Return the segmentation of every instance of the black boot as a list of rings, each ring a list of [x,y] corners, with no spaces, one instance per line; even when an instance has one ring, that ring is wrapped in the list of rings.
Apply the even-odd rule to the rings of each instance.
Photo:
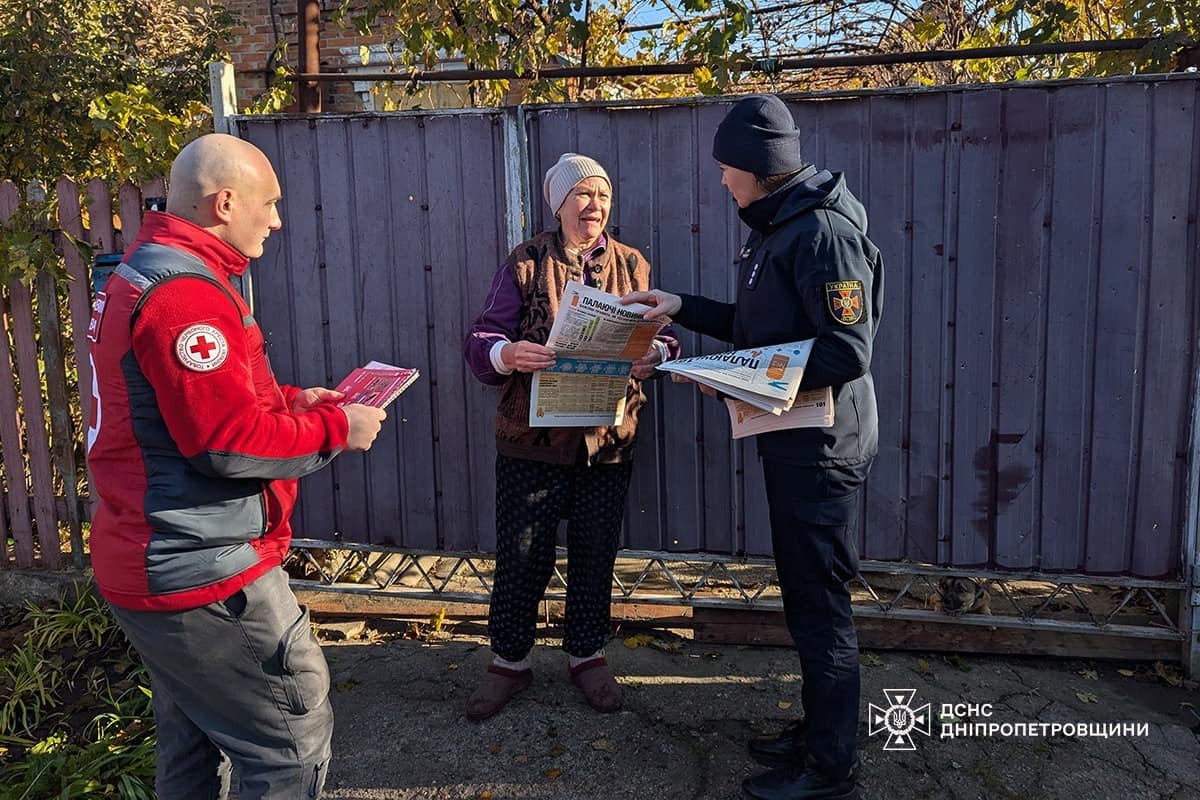
[[[805,724],[801,719],[789,724],[778,733],[754,737],[748,742],[748,750],[752,759],[761,765],[773,768],[781,768],[794,765],[803,764],[807,750],[804,741]]]
[[[772,770],[744,781],[742,787],[746,796],[755,800],[858,800],[856,782],[857,760],[848,777],[835,779],[818,770],[813,759],[809,757],[795,765]]]

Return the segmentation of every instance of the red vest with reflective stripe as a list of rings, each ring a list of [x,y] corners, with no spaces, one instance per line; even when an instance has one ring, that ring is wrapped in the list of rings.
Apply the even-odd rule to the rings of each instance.
[[[248,308],[227,277],[244,269],[247,260],[222,241],[181,218],[150,212],[137,240],[98,298],[89,332],[93,379],[93,410],[87,454],[99,502],[91,533],[92,560],[100,592],[115,605],[141,610],[175,610],[197,607],[225,598],[282,561],[292,537],[289,519],[296,495],[296,478],[328,463],[345,444],[345,416],[332,405],[294,414],[288,408],[298,390],[277,385],[265,354],[263,337]]]

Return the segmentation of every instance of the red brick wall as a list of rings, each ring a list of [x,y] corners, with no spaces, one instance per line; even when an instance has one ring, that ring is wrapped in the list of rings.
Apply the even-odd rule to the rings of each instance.
[[[266,88],[266,66],[279,38],[287,42],[286,58],[293,69],[298,66],[297,17],[297,0],[278,0],[275,4],[275,26],[272,25],[270,0],[225,0],[225,5],[238,16],[238,24],[233,28],[228,45],[235,69],[239,111],[249,105]],[[331,17],[336,3],[326,2],[327,11],[322,14],[321,43],[321,62],[324,68],[342,66],[345,61],[338,48],[384,43],[384,36],[360,37],[352,30],[344,30],[332,24]],[[324,111],[361,111],[361,104],[350,83],[324,83]]]
[[[297,0],[278,0],[275,4],[275,26],[272,25],[270,0],[225,0],[225,5],[238,16],[238,24],[233,28],[228,46],[233,61],[238,95],[238,111],[244,110],[266,87],[266,66],[279,38],[287,42],[286,59],[293,69],[298,67],[299,55],[297,39]],[[345,66],[346,60],[339,48],[386,43],[387,37],[380,34],[362,38],[352,29],[342,29],[332,23],[332,12],[339,0],[327,0],[320,33],[320,49],[322,69]],[[323,111],[362,111],[362,104],[351,82],[324,83]],[[515,79],[505,100],[509,105],[520,102],[524,82]],[[387,70],[387,63],[381,60],[376,69]]]

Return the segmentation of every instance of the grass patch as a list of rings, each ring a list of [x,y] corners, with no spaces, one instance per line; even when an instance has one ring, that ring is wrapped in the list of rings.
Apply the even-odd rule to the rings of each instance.
[[[49,608],[0,609],[0,625],[5,631],[0,652],[8,652],[0,662],[0,799],[5,800],[48,800],[59,798],[153,800],[155,733],[152,715],[148,674],[91,582],[78,585]]]

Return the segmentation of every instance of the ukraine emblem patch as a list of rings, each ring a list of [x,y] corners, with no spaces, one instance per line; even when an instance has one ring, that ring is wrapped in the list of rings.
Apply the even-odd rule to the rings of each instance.
[[[863,319],[865,308],[865,301],[862,282],[858,280],[827,282],[825,286],[827,301],[827,307],[833,319],[840,324],[851,325],[858,323]]]

